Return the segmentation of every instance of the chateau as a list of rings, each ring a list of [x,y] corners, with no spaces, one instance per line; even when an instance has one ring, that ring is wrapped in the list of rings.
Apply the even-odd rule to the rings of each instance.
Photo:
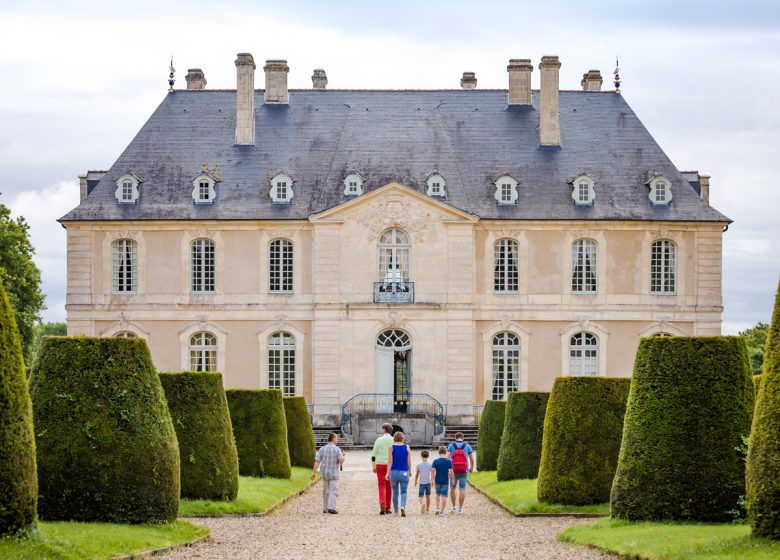
[[[304,395],[313,408],[315,424],[339,424],[345,403],[367,402],[402,415],[439,401],[451,422],[467,422],[486,399],[504,399],[508,391],[548,391],[558,375],[630,376],[639,337],[668,334],[720,335],[722,235],[731,220],[709,206],[709,176],[677,170],[617,90],[603,91],[601,74],[593,69],[584,75],[581,90],[560,90],[558,57],[544,56],[539,63],[540,89],[533,89],[531,60],[509,60],[507,90],[477,90],[474,74],[464,73],[460,90],[328,90],[326,72],[315,69],[312,89],[287,89],[288,63],[269,59],[264,67],[265,88],[255,89],[256,66],[251,54],[236,57],[237,89],[208,90],[202,70],[189,70],[186,90],[172,89],[110,169],[82,175],[80,205],[60,219],[68,238],[68,334],[147,338],[158,370],[221,370],[227,388],[280,388],[286,394]]]

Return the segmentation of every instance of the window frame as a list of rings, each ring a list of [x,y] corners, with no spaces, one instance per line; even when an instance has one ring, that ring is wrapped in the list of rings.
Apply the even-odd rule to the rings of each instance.
[[[290,204],[294,198],[293,179],[288,173],[277,173],[270,181],[270,186],[269,195],[273,203],[278,204]],[[284,189],[284,196],[279,196],[280,189]]]
[[[116,182],[117,187],[114,193],[118,203],[123,204],[132,204],[136,203],[140,196],[140,179],[131,172],[120,177]],[[130,187],[129,198],[126,194],[126,186],[129,182]]]
[[[517,203],[518,197],[518,181],[509,175],[502,175],[495,180],[495,192],[494,197],[499,205],[512,205]],[[504,188],[507,184],[509,187],[509,198],[507,199],[504,195]]]
[[[666,177],[662,176],[652,178],[648,183],[649,189],[648,197],[651,203],[655,206],[664,206],[668,205],[672,202],[673,198],[671,183]],[[664,195],[662,199],[658,199],[659,188],[663,188]]]
[[[389,284],[396,283],[411,283],[411,239],[408,233],[401,228],[391,227],[381,233],[377,241],[377,282]],[[393,233],[392,243],[383,241],[389,233]],[[394,272],[399,267],[399,273]],[[394,264],[395,268],[388,267]]]
[[[570,335],[568,345],[569,359],[567,376],[574,377],[599,377],[601,369],[601,346],[598,334],[585,330]],[[586,344],[585,340],[593,340],[596,344]],[[589,356],[583,355],[588,352],[594,353]],[[574,355],[575,351],[582,354],[578,356]],[[594,373],[582,373],[587,370]],[[583,341],[578,344],[575,340]]]
[[[519,244],[517,240],[505,237],[496,240],[493,244],[494,253],[493,268],[493,292],[497,294],[515,294],[519,293],[520,280],[519,251]],[[514,256],[514,263],[510,262]],[[512,265],[514,269],[512,272]]]
[[[570,293],[576,295],[593,295],[598,294],[598,276],[599,246],[597,240],[590,238],[577,238],[571,244],[571,262]],[[588,246],[593,248],[591,255],[592,265],[588,264]],[[592,289],[587,288],[592,284]]]
[[[284,330],[279,330],[270,334],[266,339],[267,349],[267,363],[268,389],[281,389],[283,396],[297,396],[297,346],[294,333]],[[276,338],[279,342],[275,343]]]
[[[211,177],[202,173],[192,181],[193,188],[192,193],[193,202],[196,204],[213,204],[216,198],[216,181]],[[205,182],[205,192],[207,196],[203,198],[204,191],[203,186]]]
[[[673,296],[677,295],[679,277],[678,270],[678,258],[679,250],[676,242],[670,239],[657,239],[650,243],[650,294],[660,296]],[[660,247],[660,253],[656,259],[656,247]],[[671,277],[671,289],[667,289]],[[671,270],[665,270],[668,266]]]
[[[359,173],[355,172],[351,172],[345,176],[343,183],[345,188],[343,192],[344,196],[359,196],[363,194],[363,185],[364,181],[362,177]],[[355,184],[355,189],[353,192],[351,184],[353,181]]]
[[[210,373],[219,371],[218,367],[219,361],[219,337],[214,333],[207,330],[199,330],[189,335],[188,340],[189,371],[206,372]],[[206,341],[213,341],[213,344]],[[195,340],[197,336],[200,340]]]
[[[522,373],[521,368],[521,353],[522,347],[521,336],[511,331],[505,330],[494,334],[491,338],[491,362],[492,366],[491,375],[491,400],[506,400],[508,393],[520,390]],[[513,383],[510,387],[510,376],[513,366],[514,369]],[[505,345],[496,341],[505,341]],[[514,339],[510,345],[510,337]]]
[[[138,293],[139,274],[138,255],[138,243],[135,239],[129,238],[119,238],[111,241],[111,293],[115,295],[126,295]],[[125,279],[120,278],[122,266],[128,267],[128,258],[127,251],[128,247],[131,248],[129,259],[129,289],[126,288],[128,272],[124,271]],[[119,250],[120,245],[124,248]],[[122,251],[121,255],[118,251]]]
[[[213,239],[200,237],[192,240],[190,243],[190,281],[189,285],[190,289],[190,293],[200,295],[216,293],[216,243]],[[209,256],[206,254],[199,255],[201,262],[196,270],[196,249],[202,252],[206,249],[210,249],[211,254],[210,258],[211,263],[209,271],[209,264],[206,260]],[[210,285],[210,289],[205,288]],[[200,284],[200,288],[196,287]]]
[[[590,206],[594,204],[595,200],[595,181],[590,177],[586,175],[580,175],[571,182],[572,188],[571,196],[576,206]],[[586,198],[582,199],[583,186],[585,189]]]
[[[426,195],[441,198],[447,198],[446,181],[438,172],[435,172],[426,178]]]
[[[268,276],[269,282],[268,287],[269,293],[280,294],[289,294],[294,293],[294,269],[295,271],[294,258],[295,251],[293,241],[287,238],[274,238],[268,244]]]

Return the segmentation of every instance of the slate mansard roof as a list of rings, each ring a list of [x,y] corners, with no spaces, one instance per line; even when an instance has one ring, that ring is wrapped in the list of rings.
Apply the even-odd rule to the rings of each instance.
[[[730,221],[705,203],[660,148],[621,95],[610,92],[560,91],[561,148],[538,146],[539,92],[534,90],[532,107],[507,107],[507,90],[368,91],[352,90],[291,90],[289,105],[263,105],[263,90],[255,90],[256,124],[255,146],[235,146],[236,90],[187,90],[170,92],[89,196],[61,220],[270,220],[303,219],[351,199],[344,196],[344,177],[354,169],[364,178],[364,194],[393,181],[424,191],[425,179],[435,170],[446,179],[446,203],[485,219],[552,220],[604,219],[608,220]],[[204,165],[218,166],[222,176],[214,203],[195,205],[192,199],[192,183]],[[592,206],[574,206],[569,181],[583,173],[595,180],[596,200]],[[294,177],[294,198],[291,204],[275,204],[269,197],[270,179],[281,171]],[[143,180],[136,204],[119,204],[115,198],[116,180],[130,171]],[[674,200],[667,206],[652,206],[646,183],[656,172],[670,180]],[[495,198],[495,179],[507,173],[519,181],[517,205],[497,205]]]

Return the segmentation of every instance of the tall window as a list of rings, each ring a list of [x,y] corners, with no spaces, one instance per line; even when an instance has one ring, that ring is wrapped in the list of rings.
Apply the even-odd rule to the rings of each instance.
[[[510,332],[500,332],[493,337],[492,345],[493,382],[492,400],[505,400],[510,392],[519,390],[520,366],[519,362],[520,350],[520,343],[517,335]]]
[[[397,229],[389,229],[382,234],[378,242],[379,256],[379,260],[378,281],[388,283],[402,283],[409,282],[410,278],[410,269],[409,265],[410,255],[410,243],[407,234],[401,230]]]
[[[570,354],[569,371],[569,376],[594,376],[598,375],[599,369],[599,359],[598,355],[599,347],[598,338],[593,334],[586,332],[581,332],[572,336],[570,340],[569,350]]]
[[[191,291],[197,293],[209,293],[215,291],[215,243],[209,239],[197,239],[191,243]]]
[[[271,334],[268,340],[268,378],[269,388],[282,390],[283,395],[288,396],[295,396],[295,358],[295,339],[293,335],[287,332],[276,332]]]
[[[208,331],[194,333],[190,338],[189,346],[190,358],[190,370],[198,372],[215,372],[217,368],[217,355],[218,349],[216,336]]]
[[[673,295],[676,291],[676,247],[675,243],[669,240],[660,240],[652,243],[651,248],[651,276],[650,289],[651,293]]]
[[[120,239],[112,242],[112,293],[133,293],[137,292],[137,277],[138,273],[137,254],[137,242],[131,239]]]
[[[573,293],[597,293],[597,243],[591,239],[578,239],[572,245],[572,277],[571,288]]]
[[[510,239],[500,239],[494,243],[494,291],[499,292],[517,292],[519,288],[518,269],[518,243]]]
[[[271,242],[269,248],[269,286],[271,292],[293,292],[293,244],[290,240],[284,239],[276,239]]]

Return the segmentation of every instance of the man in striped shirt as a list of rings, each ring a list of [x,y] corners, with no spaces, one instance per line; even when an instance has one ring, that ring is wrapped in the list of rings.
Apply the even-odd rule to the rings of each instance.
[[[323,513],[337,514],[336,503],[338,492],[338,482],[340,470],[340,465],[344,463],[345,457],[343,451],[337,446],[338,438],[337,434],[331,433],[328,437],[328,443],[319,450],[316,455],[311,478],[313,481],[318,468],[320,469],[323,486]]]

